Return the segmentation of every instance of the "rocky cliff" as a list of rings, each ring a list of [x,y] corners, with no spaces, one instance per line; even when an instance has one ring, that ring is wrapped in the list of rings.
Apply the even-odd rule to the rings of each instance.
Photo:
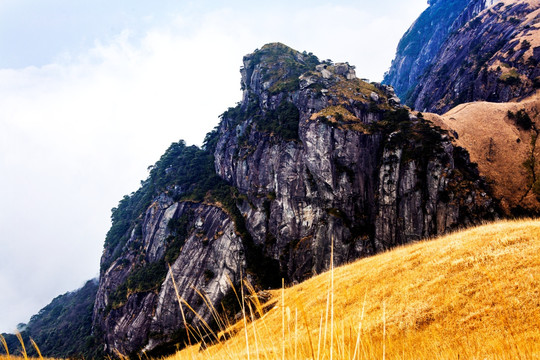
[[[521,99],[532,94],[540,85],[540,68],[538,64],[540,60],[540,1],[514,1],[506,3],[499,3],[482,12],[448,38],[431,67],[410,95],[409,101],[415,108],[432,112],[443,113],[461,103],[483,100],[494,102],[506,102],[516,99]]]
[[[409,119],[408,113],[402,109],[390,88],[365,83],[355,77],[352,68],[346,64],[319,64],[299,77],[298,87],[292,91],[274,91],[282,81],[266,75],[264,71],[273,72],[287,62],[303,63],[302,55],[284,51],[275,54],[281,45],[273,45],[245,58],[242,73],[243,101],[238,108],[239,116],[231,111],[225,113],[219,128],[220,139],[215,150],[216,172],[247,196],[239,205],[255,242],[264,246],[266,252],[278,261],[290,279],[301,280],[327,268],[331,238],[336,243],[336,262],[340,263],[446,230],[464,222],[470,222],[488,211],[490,202],[478,179],[472,180],[468,193],[457,194],[450,190],[451,184],[462,180],[455,170],[455,158],[460,156],[447,137],[420,119]],[[288,138],[273,129],[266,131],[266,124],[287,108],[294,108],[298,127],[296,138]],[[460,157],[460,161],[466,168],[467,160]],[[392,120],[388,114],[401,114]]]
[[[432,4],[403,37],[398,48],[396,57],[389,72],[386,76],[384,82],[395,86],[401,98],[410,106],[423,111],[442,113],[461,103],[482,100],[497,102],[505,102],[531,95],[540,85],[540,69],[538,65],[540,58],[539,15],[540,3],[535,0],[503,1],[498,2],[469,0],[445,10],[454,12],[444,16],[442,22],[436,22],[440,15],[437,11],[442,2]]]
[[[180,332],[186,323],[196,327],[202,322],[211,322],[211,313],[208,309],[207,302],[216,306],[231,292],[231,285],[238,283],[246,268],[245,249],[231,217],[225,210],[229,188],[210,173],[213,165],[207,151],[193,147],[186,147],[182,141],[172,145],[152,170],[149,178],[137,192],[125,198],[113,212],[113,225],[108,235],[102,262],[101,280],[94,305],[94,330],[103,336],[106,352],[118,351],[129,355],[144,348],[149,351],[159,349],[160,345],[187,341],[186,332]],[[215,192],[224,194],[211,197],[210,188]]]
[[[188,147],[182,142],[173,145],[151,170],[150,175],[137,192],[125,197],[113,212],[113,224],[106,240],[93,317],[94,333],[102,335],[106,350],[133,354],[139,351],[167,351],[167,345],[186,342],[185,324],[202,327],[213,320],[209,305],[219,308],[227,302],[241,278],[247,278],[260,289],[279,285],[282,276],[288,282],[305,279],[328,268],[331,244],[335,246],[335,263],[339,264],[402,244],[496,216],[496,204],[465,151],[452,145],[448,135],[422,118],[413,116],[401,106],[391,87],[363,82],[357,78],[353,67],[346,63],[320,62],[313,54],[301,53],[278,43],[267,45],[244,58],[242,73],[243,101],[222,115],[219,126],[206,136],[204,148]]]
[[[393,86],[396,92],[401,99],[407,102],[411,92],[419,83],[419,79],[426,71],[434,60],[449,36],[486,7],[492,4],[493,0],[461,0],[439,1],[433,0],[428,2],[429,6],[420,16],[403,36],[398,45],[396,56],[389,70],[385,75],[383,83]]]
[[[540,208],[540,188],[536,185],[538,121],[538,89],[540,85],[540,2],[536,0],[509,0],[488,2],[469,1],[458,16],[442,7],[443,3],[432,3],[401,40],[395,59],[385,81],[396,86],[407,104],[423,112],[425,116],[451,132],[455,144],[466,148],[474,162],[478,164],[481,175],[486,178],[507,215],[537,215]],[[443,21],[453,22],[444,36],[439,36]],[[442,14],[451,18],[437,22],[435,14],[438,5]]]

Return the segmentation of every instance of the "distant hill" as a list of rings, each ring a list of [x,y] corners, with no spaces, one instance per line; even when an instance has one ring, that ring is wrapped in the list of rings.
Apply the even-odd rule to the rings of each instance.
[[[48,357],[63,358],[87,358],[94,357],[99,358],[104,356],[100,346],[96,344],[96,339],[92,334],[92,315],[93,305],[99,282],[95,279],[87,282],[81,289],[58,296],[49,304],[32,317],[28,323],[20,329],[21,334],[25,341],[25,347],[29,356],[38,357],[38,353],[30,341],[30,337],[38,344],[40,351]],[[2,334],[5,338],[9,349],[12,354],[21,354],[21,344],[14,334]],[[5,351],[0,345],[0,355]]]
[[[332,344],[334,359],[371,359],[535,359],[540,352],[540,220],[525,220],[493,223],[462,231],[430,241],[409,245],[335,269],[332,292],[331,272],[327,272],[290,288],[272,291],[274,308],[258,320],[244,327],[243,321],[232,327],[233,338],[201,351],[198,345],[181,351],[169,359],[220,359],[224,358],[247,359],[281,359],[283,352],[286,359],[329,358]]]

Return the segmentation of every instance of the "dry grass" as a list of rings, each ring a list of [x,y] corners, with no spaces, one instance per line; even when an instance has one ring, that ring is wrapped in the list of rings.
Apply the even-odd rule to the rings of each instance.
[[[506,210],[518,205],[535,210],[540,210],[540,203],[535,194],[530,191],[531,176],[522,164],[531,156],[531,142],[534,131],[526,131],[516,126],[515,121],[508,118],[508,111],[516,112],[524,108],[540,130],[540,91],[531,97],[521,102],[498,103],[480,102],[461,104],[443,115],[429,114],[424,114],[425,117],[443,128],[455,131],[458,135],[455,141],[457,145],[461,146],[468,150],[472,161],[478,164],[480,172],[491,183],[496,197],[501,199],[502,206]],[[537,145],[536,159],[540,159],[540,153]]]
[[[30,339],[32,345],[38,353],[39,357],[37,358],[29,357],[27,354],[24,342],[20,333],[16,333],[17,338],[18,338],[21,345],[21,349],[20,353],[14,355],[14,354],[10,353],[10,349],[9,349],[5,338],[0,334],[0,347],[4,352],[4,354],[0,354],[0,360],[31,360],[36,359],[45,360],[43,359],[50,360],[55,360],[50,358],[43,358],[40,350],[38,346],[33,339]]]
[[[540,221],[527,220],[499,222],[456,233],[437,240],[418,243],[365,259],[320,275],[294,287],[274,292],[276,306],[261,318],[248,324],[241,322],[236,325],[238,332],[230,340],[200,351],[198,346],[192,346],[174,355],[170,359],[519,359],[540,359]],[[256,310],[245,308],[248,316]]]

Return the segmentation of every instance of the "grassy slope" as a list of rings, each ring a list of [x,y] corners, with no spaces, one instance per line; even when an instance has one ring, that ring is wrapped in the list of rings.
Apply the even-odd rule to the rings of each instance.
[[[496,196],[501,199],[501,205],[507,210],[513,206],[520,205],[532,210],[540,211],[540,203],[537,197],[530,189],[532,177],[523,164],[531,155],[534,130],[526,131],[518,127],[514,121],[508,118],[507,114],[509,110],[515,113],[522,109],[528,113],[536,128],[540,130],[540,91],[536,94],[521,102],[496,103],[482,102],[474,102],[459,105],[443,115],[429,114],[423,114],[427,118],[443,128],[456,131],[458,135],[456,144],[467,149],[470,154],[472,161],[477,163],[481,174],[491,183]],[[535,159],[535,167],[540,166],[538,162],[540,155],[538,144],[536,144]]]
[[[229,340],[200,352],[198,346],[187,348],[170,359],[312,359],[365,359],[369,358],[404,359],[540,359],[540,221],[523,221],[505,221],[458,232],[433,241],[422,242],[400,248],[335,269],[332,301],[331,283],[332,272],[325,273],[284,291],[284,298],[279,290],[274,293],[278,304],[262,318],[247,326],[247,333],[241,322],[237,327],[238,333]],[[334,316],[332,322],[332,303]]]

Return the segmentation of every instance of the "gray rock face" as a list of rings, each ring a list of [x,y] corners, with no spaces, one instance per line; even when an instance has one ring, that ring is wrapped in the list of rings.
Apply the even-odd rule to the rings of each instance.
[[[190,324],[196,326],[203,320],[211,323],[212,317],[209,309],[196,290],[205,295],[207,301],[212,304],[217,304],[231,290],[230,283],[236,283],[245,271],[245,259],[242,241],[235,233],[233,223],[225,212],[214,206],[185,202],[176,202],[162,194],[146,211],[143,226],[142,237],[139,238],[133,233],[126,247],[134,250],[118,258],[101,277],[102,281],[99,288],[94,308],[94,328],[101,329],[105,334],[106,350],[128,354],[142,349],[149,350],[175,339],[174,337],[184,325],[179,306],[179,298],[184,300],[199,314],[199,318],[183,304],[186,321]],[[176,260],[171,264],[164,281],[153,290],[143,291],[129,295],[124,303],[115,306],[111,304],[111,296],[118,287],[125,282],[134,271],[134,267],[163,261],[168,239],[172,232],[168,222],[183,219],[187,222],[188,235]],[[173,283],[173,277],[178,291],[178,298]]]
[[[480,180],[464,193],[455,193],[449,188],[456,180],[454,148],[448,138],[441,139],[437,150],[426,150],[424,159],[404,159],[402,145],[392,145],[392,134],[388,135],[381,131],[357,131],[321,120],[313,115],[339,102],[339,94],[331,90],[322,96],[316,91],[316,87],[300,83],[300,89],[293,92],[272,94],[267,91],[271,83],[264,86],[259,72],[243,71],[241,80],[244,85],[244,98],[258,105],[253,117],[247,116],[244,121],[224,116],[219,128],[220,137],[215,153],[216,172],[247,196],[241,209],[254,241],[264,247],[266,254],[279,261],[289,280],[301,280],[326,269],[328,265],[331,241],[335,244],[335,260],[337,264],[428,236],[443,233],[449,229],[474,221],[476,210],[480,216],[490,213],[491,199],[479,199]],[[286,141],[258,130],[255,117],[271,111],[284,99],[294,104],[299,110],[299,138],[294,141]],[[343,70],[329,75],[320,64],[309,78],[302,77],[307,84],[325,84],[329,81],[346,83],[346,78],[338,76]],[[360,107],[351,110],[363,125],[381,120],[381,114]],[[384,103],[399,108],[391,88],[385,88]],[[469,196],[479,201],[479,206],[461,207]],[[244,69],[250,68],[251,57],[246,57]],[[245,101],[240,107],[247,109],[249,105]]]
[[[173,177],[190,177],[159,162],[185,154],[173,146],[155,166],[164,170],[162,176],[149,179],[144,185],[153,198],[150,205],[134,211],[144,201],[137,194],[121,202],[122,208],[111,230],[120,233],[119,241],[108,242],[102,258],[102,271],[93,314],[93,331],[103,336],[107,351],[134,354],[141,350],[151,351],[181,340],[185,330],[184,320],[193,327],[212,319],[207,304],[216,307],[242,277],[248,277],[265,287],[265,272],[275,271],[274,277],[283,275],[288,282],[305,279],[329,268],[332,242],[337,265],[405,243],[494,216],[493,202],[465,153],[451,144],[449,138],[420,118],[412,117],[400,104],[391,86],[366,83],[356,78],[353,67],[345,63],[318,62],[312,55],[295,51],[281,44],[270,44],[243,59],[242,77],[243,99],[238,106],[225,112],[217,130],[209,139],[219,186],[234,187],[234,199],[228,198],[227,213],[210,200],[210,190],[203,189],[204,202],[177,201],[193,183]],[[197,166],[193,159],[209,159],[211,152],[178,147],[192,153],[185,166]],[[179,306],[179,298],[199,314]],[[124,216],[129,217],[131,226],[122,227]],[[263,266],[251,267],[257,261]]]
[[[391,85],[395,88],[397,95],[405,102],[409,103],[410,93],[418,84],[421,77],[433,62],[450,35],[491,4],[491,0],[464,0],[436,1],[428,1],[429,6],[412,25],[399,42],[396,55],[388,72],[384,78],[383,83]]]
[[[461,103],[476,101],[507,102],[513,99],[527,96],[535,92],[540,78],[540,47],[529,50],[531,46],[525,39],[530,39],[540,35],[537,27],[540,22],[539,17],[528,17],[540,7],[534,3],[518,3],[505,6],[501,3],[480,14],[448,38],[435,58],[431,62],[430,71],[425,74],[411,92],[408,101],[418,110],[442,113]]]
[[[518,2],[506,5],[492,0],[462,0],[449,2],[437,1],[430,2],[430,6],[415,22],[400,41],[395,59],[383,82],[394,86],[399,97],[408,105],[421,111],[443,113],[461,103],[484,100],[495,102],[505,102],[532,94],[540,83],[539,48],[528,51],[531,45],[525,40],[539,36],[537,26],[540,21],[537,16],[531,16],[538,8],[538,4],[531,2]]]

